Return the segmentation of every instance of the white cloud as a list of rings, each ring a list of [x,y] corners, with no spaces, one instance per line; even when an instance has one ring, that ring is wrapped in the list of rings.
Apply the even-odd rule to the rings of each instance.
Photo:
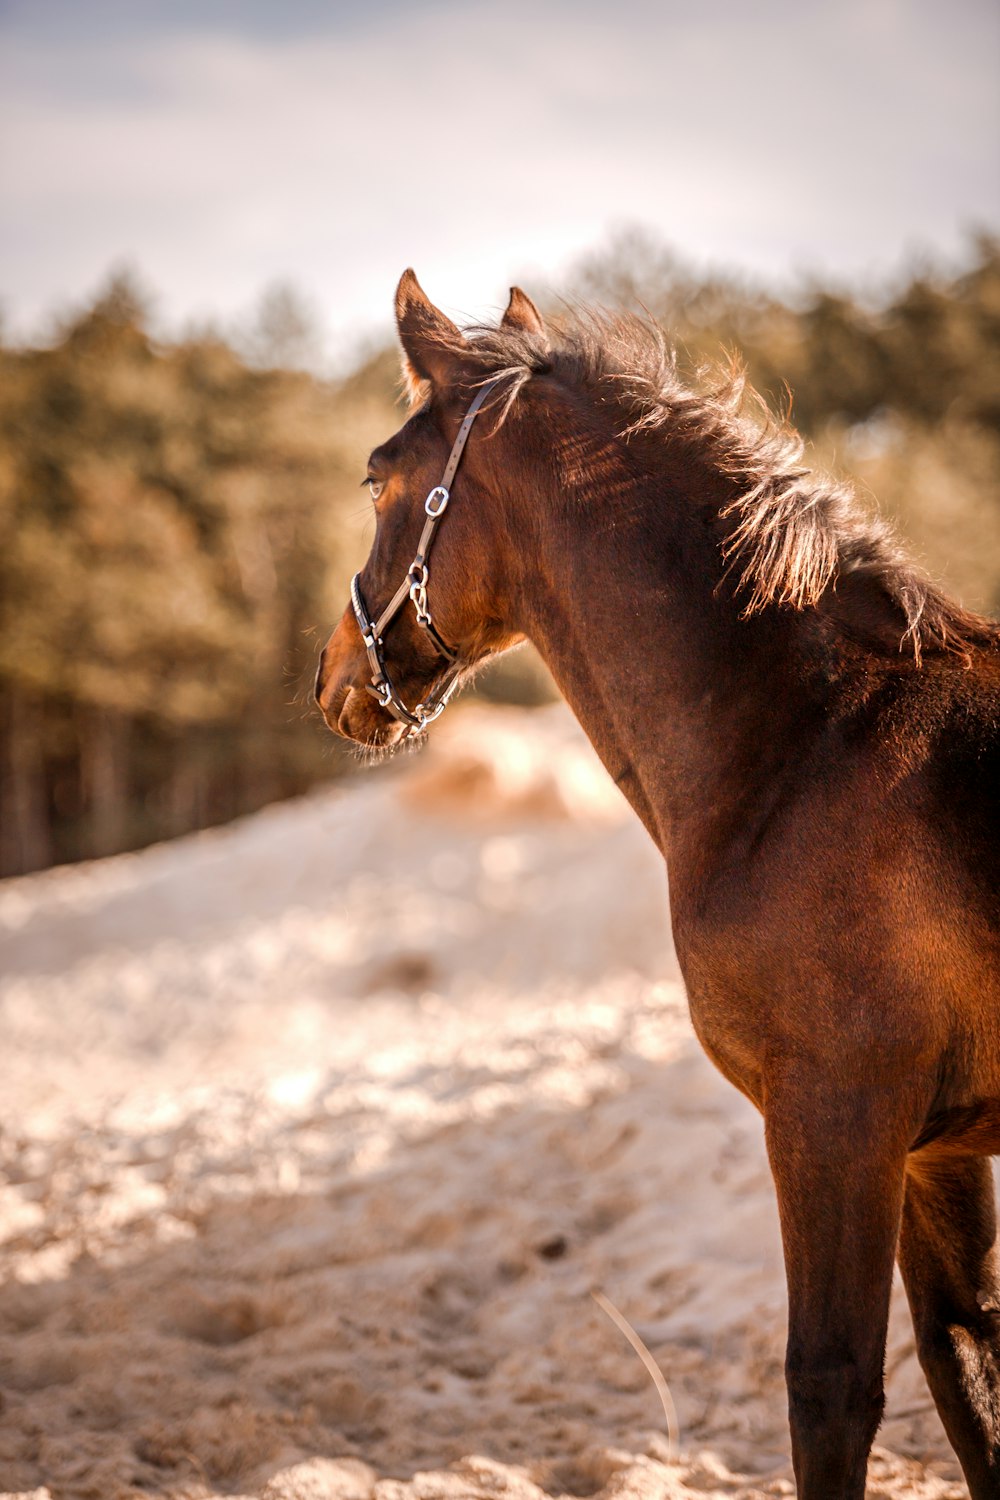
[[[412,261],[432,294],[453,309],[479,313],[525,268],[544,279],[616,223],[638,221],[656,228],[686,252],[777,276],[805,263],[844,272],[888,267],[917,242],[951,250],[965,225],[999,218],[1000,122],[989,39],[998,30],[992,9],[964,0],[947,10],[893,0],[850,0],[834,5],[708,3],[697,9],[624,0],[616,8],[512,0],[508,5],[416,6],[337,29],[275,36],[201,28],[60,43],[14,30],[0,61],[0,124],[8,143],[0,184],[8,224],[0,257],[0,296],[28,314],[91,287],[114,259],[132,258],[161,292],[167,315],[231,314],[249,303],[270,277],[296,279],[324,309],[331,328],[342,336],[383,320],[399,270]]]

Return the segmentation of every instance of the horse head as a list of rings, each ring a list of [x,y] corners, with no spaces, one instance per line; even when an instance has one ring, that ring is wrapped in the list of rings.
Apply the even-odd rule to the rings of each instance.
[[[396,292],[396,317],[412,411],[404,426],[370,455],[366,477],[375,511],[377,532],[368,559],[352,585],[352,599],[321,654],[314,693],[328,726],[336,732],[366,746],[388,746],[423,728],[441,711],[456,683],[486,658],[519,642],[520,634],[511,624],[512,541],[502,515],[504,461],[489,412],[503,396],[503,379],[484,380],[458,327],[428,300],[412,271],[406,271]],[[514,287],[500,328],[543,338],[542,318],[524,293]],[[473,424],[481,411],[487,414],[471,443]]]

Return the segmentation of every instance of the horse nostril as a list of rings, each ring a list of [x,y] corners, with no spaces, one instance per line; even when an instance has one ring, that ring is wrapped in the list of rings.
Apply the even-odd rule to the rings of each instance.
[[[318,666],[314,686],[314,697],[317,703],[321,705],[321,696],[322,690],[326,651],[325,646],[320,653]]]

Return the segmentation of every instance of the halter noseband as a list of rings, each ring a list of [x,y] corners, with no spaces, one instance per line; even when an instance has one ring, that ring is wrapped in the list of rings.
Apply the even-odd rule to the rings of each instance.
[[[449,502],[450,489],[473,424],[484,402],[499,381],[492,380],[480,387],[465,415],[454,443],[440,483],[431,490],[424,503],[425,520],[414,558],[402,583],[377,620],[372,620],[361,592],[359,572],[351,581],[351,601],[371,669],[371,679],[365,690],[410,731],[421,730],[443,712],[455,688],[464,665],[457,651],[445,642],[434,625],[427,601],[428,560],[440,520]],[[384,634],[408,598],[413,604],[418,625],[426,631],[438,652],[450,665],[432,692],[411,711],[401,699],[387,671],[383,654]]]

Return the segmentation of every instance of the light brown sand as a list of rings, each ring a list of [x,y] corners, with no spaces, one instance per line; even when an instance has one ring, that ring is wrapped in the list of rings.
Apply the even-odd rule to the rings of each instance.
[[[654,851],[561,709],[532,715],[462,708],[437,730],[431,750],[396,770],[170,846],[0,885],[3,1050],[0,1215],[0,1491],[24,1498],[249,1495],[275,1500],[435,1500],[456,1497],[739,1497],[790,1494],[783,1381],[784,1294],[776,1216],[758,1117],[703,1059],[691,1034],[667,929],[664,874]],[[902,1296],[896,1288],[888,1365],[888,1413],[872,1468],[871,1496],[952,1497],[965,1494],[916,1364]],[[671,1454],[656,1390],[637,1356],[589,1294],[602,1289],[645,1340],[668,1381],[681,1425],[681,1453]]]

